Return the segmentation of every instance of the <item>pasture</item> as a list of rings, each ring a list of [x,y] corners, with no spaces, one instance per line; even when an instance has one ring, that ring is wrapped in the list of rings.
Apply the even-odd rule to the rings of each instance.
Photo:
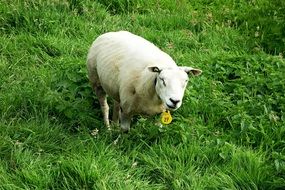
[[[0,189],[197,189],[285,189],[285,59],[285,2],[281,0],[270,2],[266,0],[215,1],[203,0],[192,1],[182,0],[132,0],[96,0],[49,0],[0,0]],[[114,126],[110,132],[104,126],[99,104],[88,82],[86,66],[87,51],[95,38],[106,31],[128,30],[147,39],[172,56],[178,65],[187,65],[204,70],[201,76],[190,79],[181,108],[172,114],[174,120],[170,125],[159,127],[155,124],[161,117],[135,117],[129,134],[122,134],[119,127]]]

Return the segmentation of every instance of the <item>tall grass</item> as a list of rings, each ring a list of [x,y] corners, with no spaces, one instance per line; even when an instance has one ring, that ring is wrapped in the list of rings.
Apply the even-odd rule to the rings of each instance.
[[[156,0],[144,1],[138,0],[100,1],[77,0],[59,1],[0,1],[0,173],[0,189],[248,189],[285,189],[285,125],[284,121],[285,99],[284,25],[285,21],[283,1],[268,2],[264,0],[256,1],[184,1]],[[97,99],[90,88],[86,74],[85,62],[88,49],[94,39],[106,31],[128,30],[150,40],[173,57],[179,65],[194,66],[203,69],[203,75],[198,78],[192,78],[186,92],[182,107],[173,114],[174,119],[173,124],[159,128],[155,124],[159,117],[146,118],[139,116],[134,119],[132,128],[129,134],[122,134],[116,125],[110,132],[104,128],[101,113]]]

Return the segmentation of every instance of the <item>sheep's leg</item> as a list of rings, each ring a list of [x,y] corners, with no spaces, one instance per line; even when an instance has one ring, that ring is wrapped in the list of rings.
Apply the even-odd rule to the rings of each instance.
[[[119,122],[120,112],[120,103],[114,100],[113,110],[112,121],[116,124],[120,123]]]
[[[101,86],[98,86],[94,88],[95,92],[97,96],[98,97],[102,112],[103,116],[104,123],[107,128],[110,129],[109,116],[109,106],[107,102],[107,96],[105,92]]]
[[[107,101],[107,96],[101,85],[99,81],[100,81],[97,73],[96,66],[96,61],[93,59],[95,58],[88,58],[87,63],[88,76],[92,87],[95,92],[97,97],[99,101],[103,116],[105,126],[109,129],[110,129],[109,118],[109,107]]]
[[[126,115],[123,111],[121,111],[120,120],[121,124],[120,122],[121,130],[122,128],[123,132],[128,132],[130,129],[131,119],[131,115],[130,117],[127,113]]]

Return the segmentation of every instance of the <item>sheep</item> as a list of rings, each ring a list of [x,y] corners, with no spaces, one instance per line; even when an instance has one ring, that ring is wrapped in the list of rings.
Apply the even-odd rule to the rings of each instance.
[[[123,131],[129,131],[132,117],[139,114],[146,115],[152,115],[161,113],[167,110],[176,110],[181,106],[184,93],[188,81],[189,75],[197,76],[201,74],[202,70],[189,67],[177,66],[173,59],[167,54],[161,50],[152,43],[141,37],[126,31],[119,31],[117,32],[110,32],[100,35],[93,43],[89,50],[87,57],[87,64],[88,76],[92,87],[99,101],[102,110],[105,127],[110,128],[109,115],[109,107],[107,101],[107,95],[114,99],[113,114],[113,120],[116,124],[120,119],[120,126]]]

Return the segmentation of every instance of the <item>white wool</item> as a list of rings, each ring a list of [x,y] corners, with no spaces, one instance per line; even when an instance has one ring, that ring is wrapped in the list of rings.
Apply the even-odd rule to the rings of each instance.
[[[123,117],[126,116],[129,120],[135,114],[146,114],[151,115],[163,112],[166,109],[176,109],[180,107],[187,82],[188,76],[185,72],[190,72],[198,76],[202,71],[188,67],[178,67],[172,58],[167,54],[162,51],[153,44],[141,37],[125,31],[113,32],[106,33],[98,37],[93,43],[89,51],[87,59],[87,65],[91,84],[96,92],[96,87],[101,86],[107,94],[119,103],[123,113]],[[128,130],[129,126],[122,126],[124,118],[121,118],[121,127]],[[103,114],[106,114],[106,110],[103,110]],[[102,107],[107,106],[101,104]],[[155,86],[155,79],[157,82]],[[104,123],[108,125],[107,121]]]

